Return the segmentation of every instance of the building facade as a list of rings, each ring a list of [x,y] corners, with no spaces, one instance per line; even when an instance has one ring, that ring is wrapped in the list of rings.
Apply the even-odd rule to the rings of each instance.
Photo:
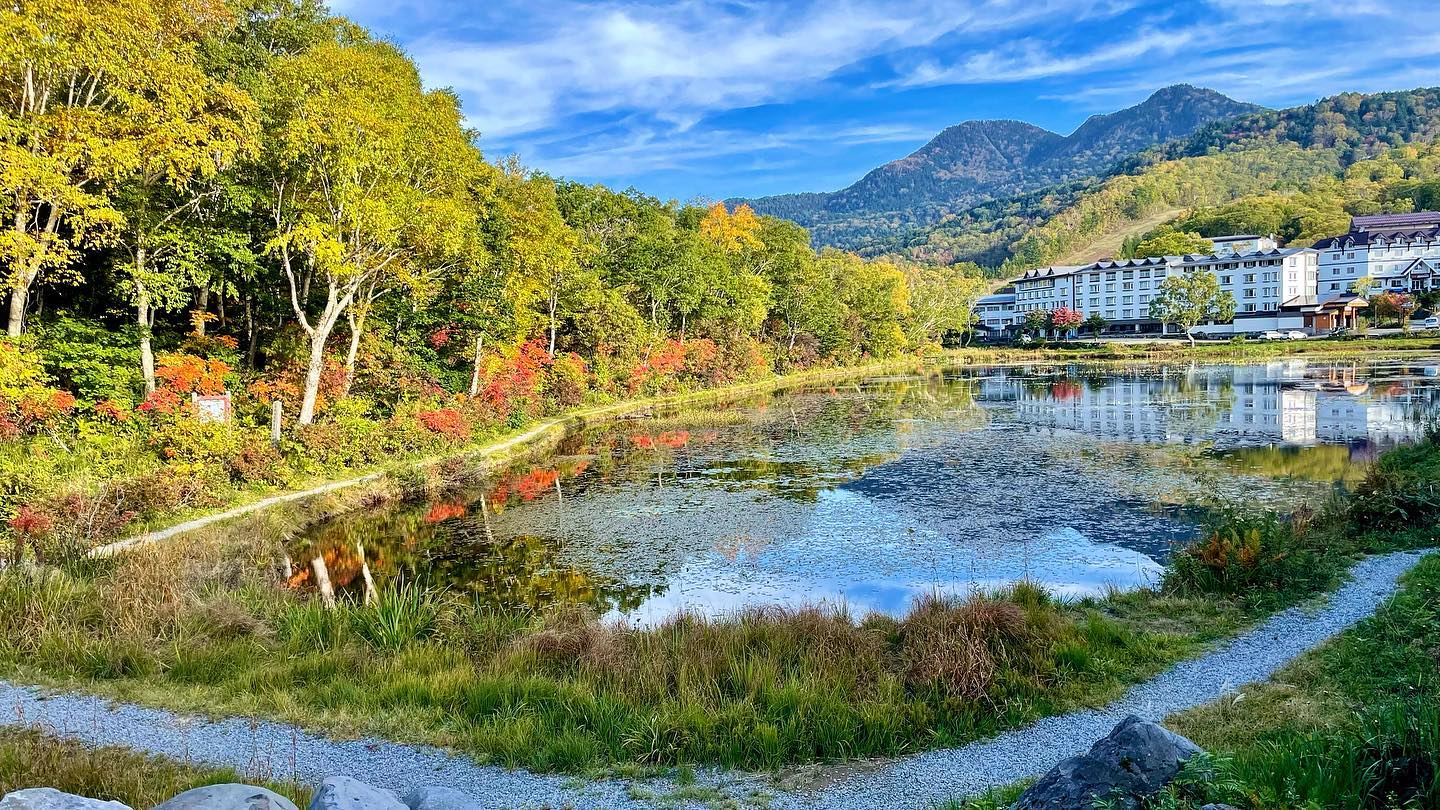
[[[1007,335],[1013,332],[1016,325],[1015,314],[1015,305],[1016,295],[1013,289],[1005,288],[978,299],[973,310],[977,324],[985,333],[991,336]]]
[[[1231,331],[1256,331],[1281,328],[1303,328],[1303,317],[1297,312],[1284,311],[1285,304],[1304,298],[1315,286],[1318,270],[1318,253],[1312,248],[1278,249],[1268,237],[1249,237],[1258,240],[1263,249],[1244,252],[1221,251],[1208,255],[1169,256],[1117,261],[1104,260],[1081,266],[1053,266],[1030,271],[1013,281],[1015,296],[1013,324],[1023,324],[1026,311],[1052,311],[1062,306],[1080,312],[1083,318],[1097,313],[1107,321],[1111,332],[1160,332],[1162,325],[1150,315],[1151,303],[1167,276],[1194,271],[1214,272],[1222,289],[1231,293],[1236,303],[1236,323]]]
[[[1165,278],[1173,274],[1196,271],[1213,272],[1222,288],[1234,296],[1236,313],[1231,324],[1206,324],[1201,330],[1216,335],[1291,329],[1318,332],[1354,325],[1366,306],[1364,297],[1353,294],[1356,280],[1370,278],[1369,294],[1382,291],[1410,292],[1440,288],[1440,211],[1353,217],[1349,233],[1318,241],[1313,248],[1280,248],[1274,236],[1246,235],[1213,238],[1214,253],[1113,261],[1103,260],[1086,265],[1058,265],[1034,269],[1012,280],[1008,289],[983,299],[976,316],[992,335],[1021,330],[1028,312],[1051,312],[1062,307],[1078,311],[1083,319],[1097,313],[1107,321],[1111,333],[1158,333],[1163,325],[1150,317],[1150,305]]]
[[[1353,217],[1349,233],[1318,241],[1314,246],[1319,254],[1319,271],[1316,294],[1322,301],[1353,292],[1357,281],[1364,277],[1371,280],[1370,293],[1383,291],[1406,292],[1432,289],[1440,285],[1436,280],[1436,268],[1440,268],[1440,211]]]

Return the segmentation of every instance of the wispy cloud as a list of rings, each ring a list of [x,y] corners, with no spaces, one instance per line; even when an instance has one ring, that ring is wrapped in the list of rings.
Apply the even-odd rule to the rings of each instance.
[[[1130,64],[1142,57],[1171,56],[1194,44],[1200,34],[1200,28],[1172,31],[1151,29],[1140,31],[1127,38],[1081,50],[1058,49],[1054,43],[1031,38],[1014,41],[1001,48],[971,54],[952,64],[944,64],[934,61],[923,62],[902,78],[884,84],[888,86],[953,85],[1031,81],[1036,79],[1088,73],[1100,68]]]
[[[567,116],[621,109],[643,110],[685,129],[706,114],[794,98],[864,59],[926,46],[954,32],[976,33],[1022,27],[1074,3],[1003,0],[891,3],[863,0],[777,4],[723,4],[688,0],[674,4],[608,3],[549,3],[546,16],[554,25],[535,38],[512,40],[495,31],[483,36],[425,35],[408,44],[431,83],[455,87],[471,102],[470,117],[484,131],[502,137],[534,131]],[[1084,3],[1086,11],[1117,8],[1116,4]]]
[[[687,172],[710,183],[723,172],[740,184],[813,188],[805,178],[857,176],[885,156],[899,156],[944,126],[972,116],[1021,118],[1064,130],[1089,114],[1133,103],[1165,84],[1189,82],[1276,107],[1350,89],[1373,90],[1431,83],[1440,75],[1440,3],[1430,0],[1202,0],[1188,4],[1160,0],[554,0],[331,0],[333,7],[399,42],[417,59],[428,84],[455,88],[490,154],[519,151],[528,162],[552,172],[639,186],[664,174],[659,192],[667,195]]]

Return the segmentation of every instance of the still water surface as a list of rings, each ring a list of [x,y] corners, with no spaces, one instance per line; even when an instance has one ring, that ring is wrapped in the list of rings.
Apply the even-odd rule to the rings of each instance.
[[[1185,507],[1234,497],[1292,504],[1354,481],[1378,451],[1419,437],[1440,410],[1439,359],[1397,362],[1101,367],[1070,365],[955,369],[928,375],[892,376],[786,391],[731,404],[628,420],[573,435],[555,452],[430,503],[392,505],[318,525],[291,547],[297,587],[312,587],[311,559],[322,558],[337,590],[359,594],[367,567],[374,581],[411,581],[465,592],[488,604],[538,608],[574,602],[626,621],[651,624],[684,609],[715,615],[756,604],[845,604],[854,612],[903,613],[918,594],[996,586],[1027,576],[1061,594],[1080,595],[1152,581],[1174,545],[1195,536]]]

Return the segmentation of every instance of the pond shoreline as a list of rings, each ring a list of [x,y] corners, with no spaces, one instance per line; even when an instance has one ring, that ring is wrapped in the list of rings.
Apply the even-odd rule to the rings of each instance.
[[[585,427],[633,417],[651,409],[729,401],[753,394],[780,391],[810,384],[867,377],[910,369],[917,372],[965,368],[1001,368],[1082,362],[1107,367],[1193,362],[1256,365],[1283,359],[1330,361],[1358,358],[1377,360],[1433,356],[1440,352],[1440,340],[1429,346],[1388,348],[1363,341],[1348,341],[1312,352],[1305,343],[1252,344],[1264,352],[1257,355],[1250,344],[1238,347],[1229,344],[1203,345],[1193,348],[1167,343],[1141,344],[1131,356],[1105,356],[1102,345],[1027,349],[972,347],[946,350],[943,354],[781,375],[764,380],[680,394],[590,406],[556,416],[510,434],[459,451],[402,462],[349,477],[319,481],[302,489],[280,492],[137,533],[91,549],[89,557],[104,558],[287,503],[303,501],[377,481],[402,472],[479,459],[483,462],[468,473],[479,477],[527,455],[544,452]],[[1143,350],[1147,346],[1174,346],[1165,350]],[[340,513],[331,512],[318,519],[330,519]],[[1407,345],[1421,339],[1405,338]]]

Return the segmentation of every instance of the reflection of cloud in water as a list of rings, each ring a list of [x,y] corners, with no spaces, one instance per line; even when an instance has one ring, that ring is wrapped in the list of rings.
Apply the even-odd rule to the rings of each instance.
[[[1128,588],[1153,579],[1172,544],[1191,538],[1197,529],[1168,515],[1164,506],[1231,494],[1252,502],[1272,494],[1290,501],[1338,479],[1364,459],[1343,447],[1276,452],[1277,446],[1361,442],[1372,448],[1381,437],[1409,435],[1440,407],[1440,385],[1411,366],[1347,364],[1342,368],[1300,362],[1244,367],[961,369],[937,377],[876,379],[838,391],[824,387],[765,398],[736,421],[683,441],[665,441],[669,427],[635,421],[585,432],[566,443],[587,461],[569,473],[557,457],[526,473],[552,475],[543,488],[505,487],[493,515],[470,508],[433,528],[427,505],[399,507],[354,523],[344,542],[360,541],[381,560],[397,560],[439,585],[470,582],[501,605],[514,600],[507,583],[541,582],[528,597],[536,603],[598,593],[588,604],[631,607],[625,617],[645,623],[686,608],[714,615],[757,604],[845,604],[857,615],[874,609],[898,615],[921,593],[997,587],[1027,576],[1061,595],[1093,594],[1108,585]],[[1370,382],[1363,396],[1323,390],[1332,378]],[[1230,466],[1194,454],[1193,445],[1236,454]],[[1267,481],[1240,471],[1288,476]],[[1319,484],[1287,478],[1301,473]]]
[[[731,560],[709,553],[689,559],[667,574],[668,591],[622,617],[633,623],[651,624],[684,609],[717,615],[756,605],[800,606],[819,604],[847,607],[856,617],[872,611],[901,615],[920,596],[935,591],[962,594],[974,588],[995,589],[1025,576],[1061,596],[1071,597],[1100,594],[1107,587],[1133,588],[1156,580],[1162,567],[1146,555],[1111,544],[1095,542],[1072,528],[1060,528],[1022,546],[993,539],[954,540],[915,524],[856,493],[839,490],[822,493],[801,534]]]
[[[1039,523],[1019,509],[1029,502],[1019,498],[985,507],[982,521],[947,497],[912,499],[873,496],[852,486],[823,491],[809,504],[753,492],[736,492],[701,481],[686,481],[637,493],[591,489],[582,496],[507,512],[496,526],[504,531],[564,538],[565,555],[570,563],[605,576],[638,580],[663,578],[668,588],[626,617],[648,623],[685,608],[714,615],[753,605],[846,604],[859,615],[871,611],[902,614],[916,596],[936,590],[963,592],[974,586],[995,587],[1026,576],[1063,595],[1094,595],[1108,586],[1134,587],[1152,579],[1160,567],[1148,555],[1095,539],[1054,519]],[[1147,530],[1162,532],[1184,527],[1138,511],[1127,520],[1152,524]],[[871,470],[878,477],[911,475],[905,462],[896,462]],[[1129,511],[1111,503],[1105,514],[1112,520]],[[914,472],[922,491],[927,477]],[[1003,516],[988,512],[1005,507]]]

